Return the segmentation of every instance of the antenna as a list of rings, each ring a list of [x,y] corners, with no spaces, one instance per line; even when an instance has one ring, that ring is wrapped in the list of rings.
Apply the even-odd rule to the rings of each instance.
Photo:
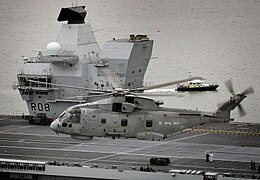
[[[103,28],[99,28],[101,29],[94,30],[91,32],[97,32],[105,29]]]
[[[78,1],[76,1],[75,6],[75,7],[78,6]],[[74,7],[73,0],[72,2],[72,7]]]
[[[192,77],[192,75],[190,71],[189,73],[189,79],[193,78]]]

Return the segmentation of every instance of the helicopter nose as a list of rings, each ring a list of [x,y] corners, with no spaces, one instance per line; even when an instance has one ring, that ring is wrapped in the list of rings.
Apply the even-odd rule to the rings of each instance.
[[[56,132],[58,131],[58,120],[57,119],[53,121],[50,126],[51,129]]]

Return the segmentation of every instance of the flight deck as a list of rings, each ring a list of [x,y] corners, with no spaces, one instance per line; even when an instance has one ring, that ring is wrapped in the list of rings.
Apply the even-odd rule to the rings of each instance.
[[[11,117],[2,116],[0,122],[0,158],[24,160],[65,162],[79,164],[86,166],[106,167],[115,166],[130,167],[136,169],[145,168],[149,167],[156,171],[161,171],[165,172],[171,169],[178,169],[216,172],[221,173],[231,173],[252,175],[256,175],[260,176],[259,170],[260,166],[260,124],[240,123],[231,123],[227,124],[221,123],[216,124],[199,126],[192,129],[188,129],[183,132],[176,133],[162,141],[148,141],[133,139],[129,139],[95,138],[89,141],[81,141],[75,140],[66,135],[57,135],[51,130],[49,126],[29,125],[28,121],[22,119],[18,117]],[[153,157],[165,157],[169,158],[171,162],[168,166],[160,166],[150,165],[149,160]],[[210,152],[213,153],[213,162],[205,162],[206,154]],[[255,162],[256,168],[252,170],[251,161]]]

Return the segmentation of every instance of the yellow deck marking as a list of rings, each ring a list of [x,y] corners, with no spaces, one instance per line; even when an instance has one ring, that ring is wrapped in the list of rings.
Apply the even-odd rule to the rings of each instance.
[[[209,133],[224,134],[228,134],[243,135],[249,135],[260,136],[260,132],[256,132],[250,131],[247,132],[243,131],[233,131],[229,130],[231,131],[227,130],[218,130],[202,129],[193,129],[190,131],[204,133]]]

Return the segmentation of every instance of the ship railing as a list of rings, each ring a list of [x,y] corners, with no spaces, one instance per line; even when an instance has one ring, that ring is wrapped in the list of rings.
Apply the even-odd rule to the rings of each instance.
[[[16,81],[17,82],[13,82],[12,85],[13,90],[15,90],[19,88],[20,86],[20,84]]]
[[[20,84],[17,82],[15,83],[13,83],[12,86],[13,90],[20,89],[25,89],[25,90],[27,89],[32,90],[47,91],[53,90],[57,90],[60,88],[52,86],[44,87],[37,86],[33,85]]]
[[[22,89],[31,89],[46,90],[56,90],[57,88],[51,85],[46,85],[46,86],[39,83],[40,84],[34,83],[20,83],[19,85],[18,81],[16,84],[15,82],[12,86],[14,90],[21,88]]]
[[[36,89],[34,88],[41,90],[47,90],[58,89],[51,84],[52,80],[52,76],[42,75],[30,75],[18,74],[18,82],[13,83],[13,87],[14,89],[21,88],[25,88],[25,89],[29,88]]]
[[[143,86],[153,86],[154,85],[153,81],[144,81],[143,84]]]
[[[23,56],[22,57],[22,58],[25,64],[26,63],[41,63],[41,57],[45,56],[49,56],[49,53],[45,50],[39,50],[35,51],[32,52],[38,52],[37,56],[29,57],[31,58]],[[71,51],[66,51],[62,50],[57,56],[62,57],[72,57],[76,56],[75,52]]]
[[[53,75],[53,73],[52,69],[46,69],[36,70],[36,71],[31,69],[27,71],[23,70],[25,69],[20,69],[19,72],[19,74],[27,74],[31,75],[29,74],[34,75],[40,75],[38,76],[42,75],[51,76]]]
[[[98,55],[96,56],[88,56],[88,58],[85,54],[84,59],[82,59],[82,63],[85,64],[98,64],[96,65],[105,64],[103,65],[107,64],[107,62],[104,58],[100,59],[102,58],[98,57]]]
[[[59,100],[66,101],[81,101],[81,102],[86,100],[86,99],[83,94],[78,94],[72,93],[74,94],[68,94],[60,93],[60,91],[54,91],[56,92],[52,95],[47,97],[47,101],[55,101]]]
[[[75,56],[75,52],[73,51],[69,51],[61,50],[59,54],[57,55],[60,56]],[[45,50],[37,50],[33,52],[38,52],[38,55],[31,58],[35,58],[35,57],[39,59],[41,56],[47,56],[50,54]]]
[[[2,159],[0,159],[0,170],[3,171],[7,171],[11,170],[18,171],[45,171],[46,167],[46,166],[45,162],[30,161],[22,160],[3,159]]]
[[[27,111],[21,112],[23,111],[13,111],[12,113],[8,113],[4,115],[0,115],[0,120],[14,120],[23,121],[23,118],[22,117],[29,115],[29,112]]]

